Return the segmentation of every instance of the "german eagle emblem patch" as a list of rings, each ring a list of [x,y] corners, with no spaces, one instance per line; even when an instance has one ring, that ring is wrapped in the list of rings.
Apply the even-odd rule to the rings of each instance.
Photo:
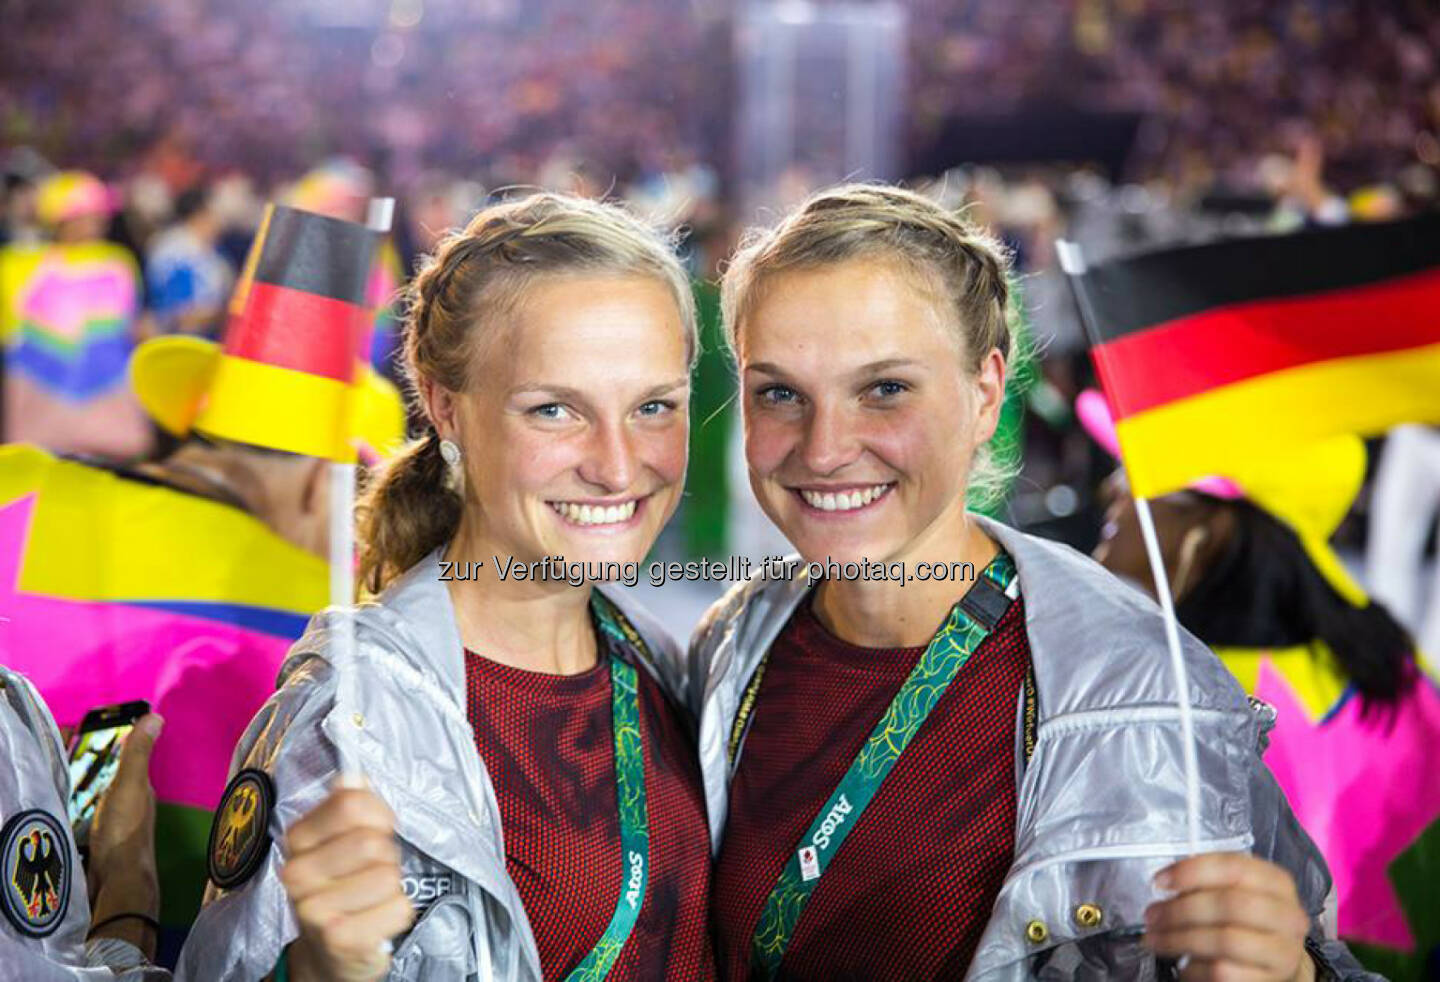
[[[58,928],[68,907],[71,876],[71,861],[69,839],[64,828],[58,820],[45,811],[34,809],[13,815],[0,830],[0,861],[3,865],[3,882],[0,887],[3,897],[0,904],[6,918],[21,934],[36,938],[48,936]]]
[[[267,772],[256,769],[246,769],[237,774],[227,787],[212,825],[207,854],[207,866],[210,879],[221,889],[231,889],[249,880],[259,868],[268,850],[270,839],[268,828],[275,797],[273,784]]]

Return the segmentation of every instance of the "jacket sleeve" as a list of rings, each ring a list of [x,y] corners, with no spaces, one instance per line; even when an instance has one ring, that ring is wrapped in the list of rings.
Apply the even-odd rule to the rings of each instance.
[[[68,965],[51,957],[39,949],[21,945],[11,937],[0,938],[0,978],[20,980],[27,982],[168,982],[172,976],[166,969],[150,964],[139,950],[129,943],[119,939],[98,939],[85,945],[85,962],[80,965]]]
[[[1367,980],[1384,981],[1383,976],[1365,970],[1341,941],[1324,937],[1320,916],[1331,890],[1332,880],[1322,854],[1299,823],[1272,774],[1262,761],[1258,748],[1251,761],[1250,792],[1255,855],[1285,868],[1294,877],[1301,902],[1310,916],[1312,925],[1306,948],[1316,963],[1318,978],[1348,982]]]
[[[27,811],[41,811],[52,817],[65,831],[64,845],[69,890],[66,911],[48,936],[41,938],[22,936],[6,918],[0,915],[0,978],[42,982],[159,982],[170,979],[170,972],[151,964],[136,947],[120,939],[99,939],[85,942],[91,920],[85,876],[70,832],[65,799],[70,788],[59,733],[43,701],[26,679],[0,668],[0,762],[0,823]]]
[[[269,975],[284,948],[298,937],[298,924],[278,874],[283,861],[282,846],[287,829],[325,799],[338,768],[338,754],[322,726],[335,700],[334,671],[322,657],[302,652],[291,656],[282,670],[282,686],[266,701],[243,735],[232,760],[231,777],[245,769],[259,769],[270,776],[276,795],[266,824],[270,842],[260,865],[248,879],[226,890],[209,883],[202,909],[189,934],[178,964],[177,979],[195,982],[254,982]]]

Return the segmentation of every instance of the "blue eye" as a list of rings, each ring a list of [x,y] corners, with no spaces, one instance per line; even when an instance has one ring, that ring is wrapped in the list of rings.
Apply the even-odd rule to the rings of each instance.
[[[759,401],[764,404],[776,406],[789,404],[795,402],[798,398],[798,394],[792,389],[784,385],[774,384],[760,389],[756,394]]]
[[[641,405],[638,410],[642,416],[657,416],[672,411],[675,407],[675,403],[664,400],[652,400]]]
[[[531,414],[543,419],[552,420],[558,420],[563,418],[567,411],[563,404],[551,403],[535,407],[529,411]]]
[[[872,385],[870,391],[882,398],[887,399],[898,395],[908,390],[909,387],[903,383],[893,380],[883,380]]]

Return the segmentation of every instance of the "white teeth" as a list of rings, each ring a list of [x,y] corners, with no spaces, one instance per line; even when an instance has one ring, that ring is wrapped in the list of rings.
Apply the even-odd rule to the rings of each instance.
[[[892,486],[888,484],[882,484],[851,492],[820,492],[808,490],[801,490],[801,496],[812,507],[826,511],[846,511],[861,508],[877,500]]]
[[[632,500],[619,505],[604,506],[598,505],[578,504],[567,502],[549,502],[550,506],[560,515],[573,523],[583,525],[601,525],[621,523],[627,521],[634,515],[638,500]]]

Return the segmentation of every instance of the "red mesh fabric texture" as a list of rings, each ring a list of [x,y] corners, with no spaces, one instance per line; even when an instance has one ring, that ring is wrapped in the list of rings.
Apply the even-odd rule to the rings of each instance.
[[[779,972],[785,979],[959,979],[965,974],[1012,859],[1015,817],[1015,750],[1018,700],[1029,659],[1022,601],[1016,601],[959,672],[892,770],[824,874],[802,914]],[[731,791],[729,820],[716,871],[712,914],[722,979],[751,978],[750,945],[763,903],[809,827],[925,649],[867,649],[848,644],[829,634],[806,605],[802,605],[774,644]]]
[[[495,786],[503,825],[508,872],[516,884],[537,941],[545,980],[565,978],[594,947],[613,916],[621,886],[622,860],[616,798],[609,661],[603,647],[598,666],[577,676],[556,676],[508,667],[466,651],[467,709],[479,752]],[[694,743],[653,677],[639,668],[640,709],[645,751],[650,844],[649,883],[638,921],[608,979],[713,979],[715,975],[707,925],[710,873],[709,836]]]

